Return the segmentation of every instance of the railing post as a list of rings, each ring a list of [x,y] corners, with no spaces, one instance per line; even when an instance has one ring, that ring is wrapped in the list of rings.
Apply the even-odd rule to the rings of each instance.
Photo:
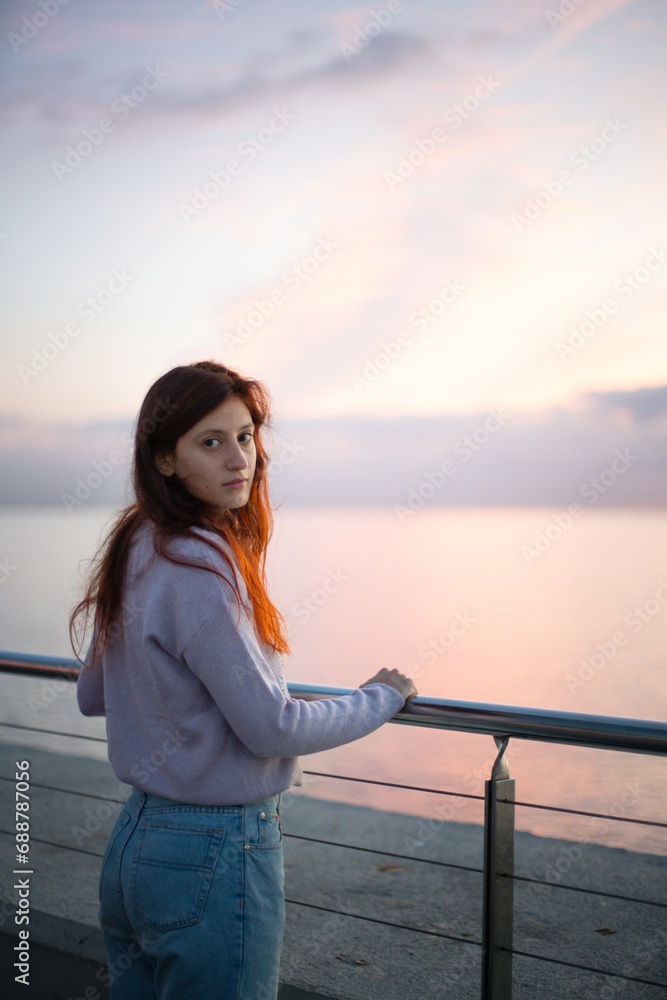
[[[512,992],[513,890],[513,879],[503,876],[512,876],[514,872],[514,817],[515,783],[509,776],[509,769],[504,755],[510,737],[494,738],[499,752],[493,767],[490,780],[486,781],[485,796],[485,850],[484,854],[482,991],[481,1000],[511,1000]]]

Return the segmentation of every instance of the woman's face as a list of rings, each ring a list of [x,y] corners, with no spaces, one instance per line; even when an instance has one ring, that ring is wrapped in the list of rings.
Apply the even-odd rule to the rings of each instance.
[[[164,476],[176,475],[190,493],[201,500],[221,508],[236,508],[244,506],[248,501],[256,466],[256,450],[252,417],[245,403],[238,396],[232,396],[206,416],[178,439],[174,451],[169,455],[156,455],[156,464]]]

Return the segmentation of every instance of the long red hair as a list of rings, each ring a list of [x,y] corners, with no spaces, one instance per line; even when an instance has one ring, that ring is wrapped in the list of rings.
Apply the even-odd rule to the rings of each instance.
[[[280,653],[290,653],[284,620],[270,600],[266,589],[265,566],[267,545],[273,530],[273,518],[268,493],[267,471],[268,459],[262,439],[261,428],[270,426],[270,397],[263,384],[215,362],[207,361],[172,369],[155,382],[144,399],[136,424],[133,466],[134,501],[119,513],[93,561],[85,595],[70,615],[70,640],[78,660],[81,648],[79,638],[93,619],[94,641],[91,666],[99,663],[110,639],[122,632],[124,584],[131,542],[136,530],[149,521],[155,528],[154,543],[157,554],[173,562],[194,565],[216,572],[211,567],[175,559],[167,550],[171,538],[193,536],[192,528],[197,526],[217,533],[231,548],[247,588],[258,637]],[[155,454],[172,454],[179,438],[231,396],[239,397],[249,409],[255,428],[256,466],[248,503],[237,509],[222,509],[203,502],[188,492],[176,476],[164,477],[156,465]],[[223,547],[202,538],[226,558],[236,581],[235,569]],[[239,590],[235,585],[240,615],[243,604]]]

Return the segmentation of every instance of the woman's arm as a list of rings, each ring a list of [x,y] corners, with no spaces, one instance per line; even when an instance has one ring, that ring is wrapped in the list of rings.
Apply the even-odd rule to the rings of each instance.
[[[237,612],[231,600],[205,621],[183,650],[184,661],[206,687],[235,734],[254,755],[261,757],[293,757],[329,749],[353,741],[377,729],[403,707],[407,695],[413,691],[414,685],[396,671],[384,671],[385,680],[380,680],[378,675],[350,694],[334,698],[291,698],[283,689],[280,677],[264,657],[251,624],[243,613],[237,630]]]
[[[104,696],[104,678],[102,664],[98,663],[94,669],[90,668],[94,639],[84,658],[84,665],[81,669],[77,682],[76,692],[79,708],[84,716],[102,716],[106,715]]]

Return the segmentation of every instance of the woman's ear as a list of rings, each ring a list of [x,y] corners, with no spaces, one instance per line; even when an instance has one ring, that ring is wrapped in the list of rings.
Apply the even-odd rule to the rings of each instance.
[[[162,454],[156,454],[154,459],[159,470],[164,476],[169,477],[174,473],[175,467],[173,456]]]

